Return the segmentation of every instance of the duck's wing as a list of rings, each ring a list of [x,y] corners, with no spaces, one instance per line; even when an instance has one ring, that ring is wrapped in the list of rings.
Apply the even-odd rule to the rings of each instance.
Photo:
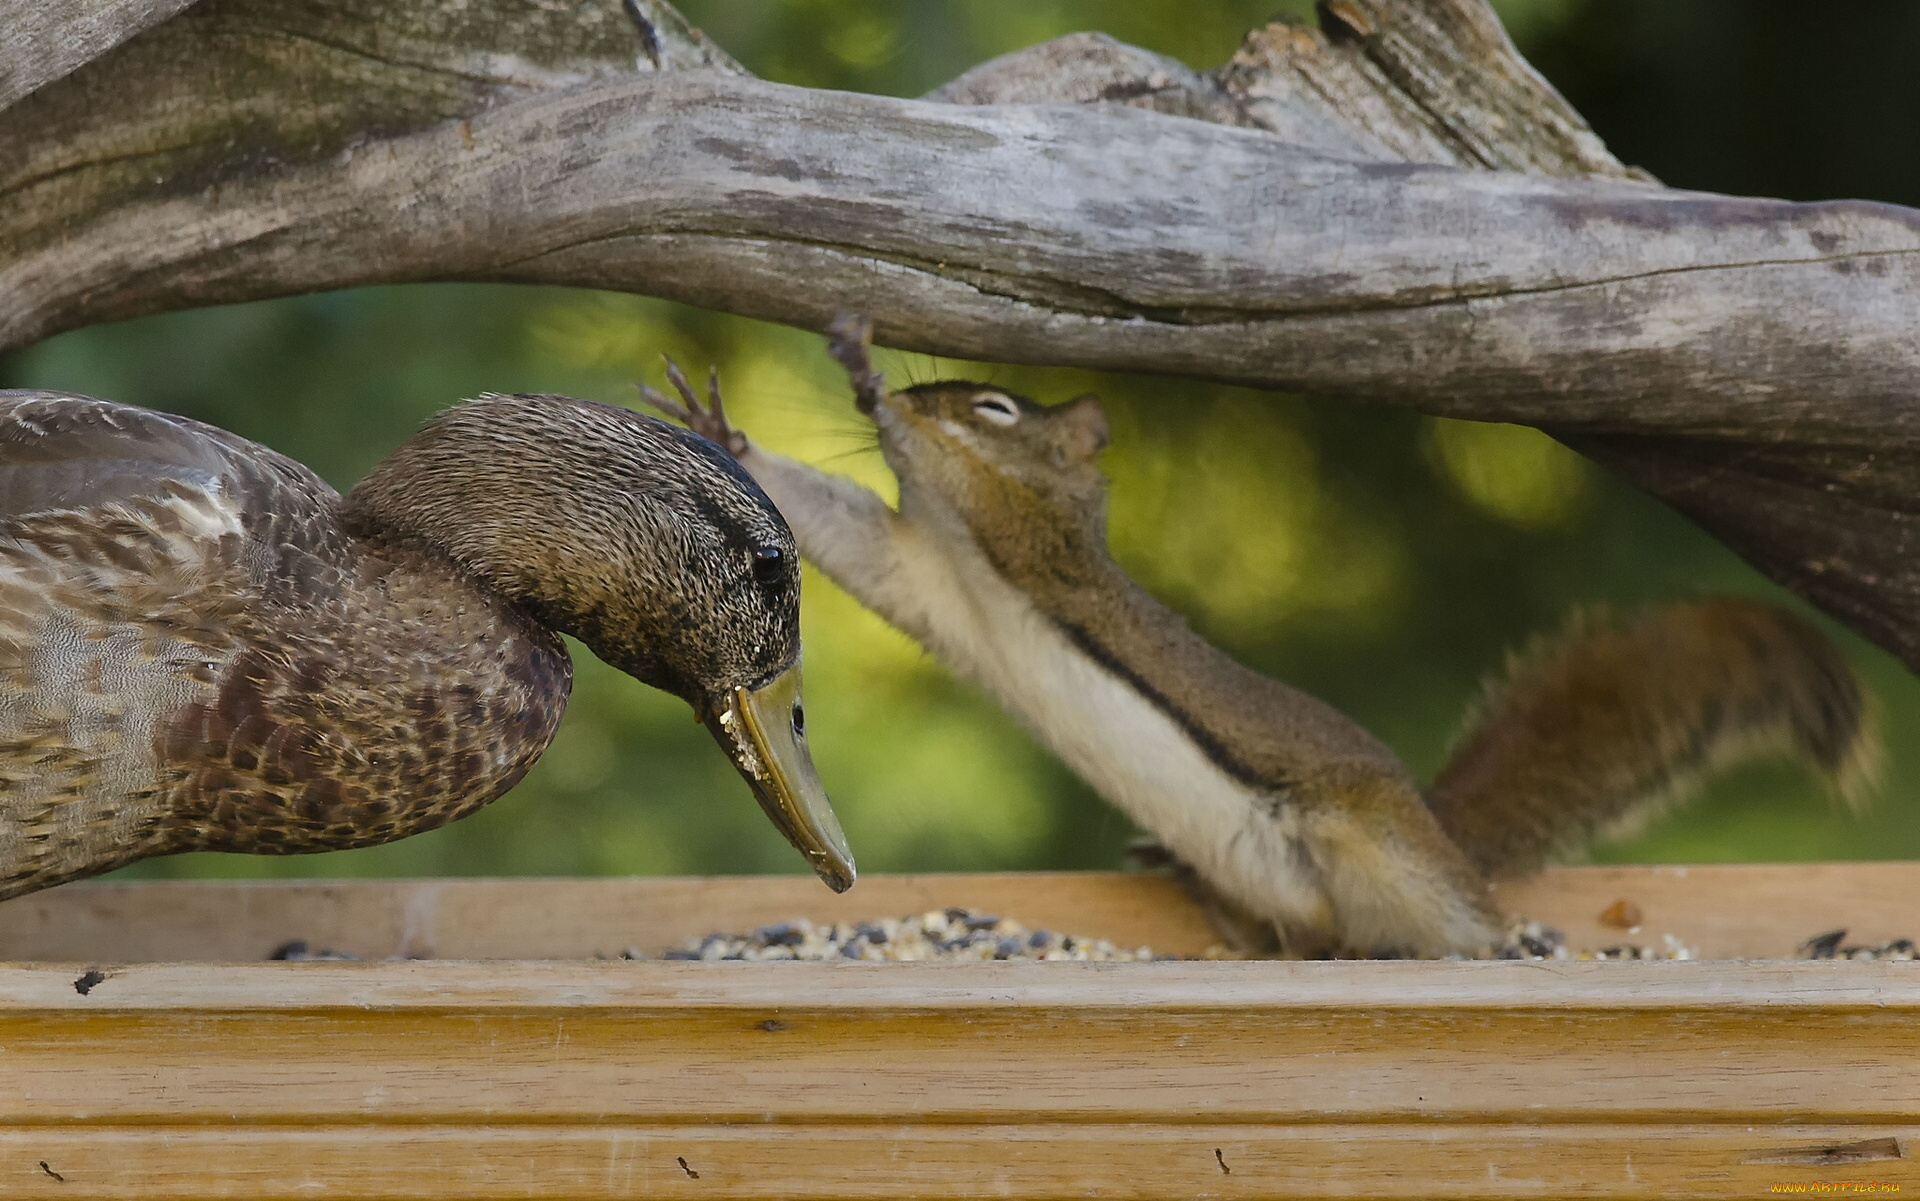
[[[57,548],[56,554],[72,564],[118,559],[137,574],[143,566],[125,561],[157,554],[183,565],[204,554],[244,558],[252,582],[270,602],[298,607],[337,588],[339,571],[350,556],[337,520],[338,493],[304,465],[234,434],[191,419],[77,395],[42,391],[0,391],[0,539]]]
[[[94,510],[118,503],[161,501],[193,492],[216,498],[237,517],[244,512],[263,514],[286,509],[307,510],[335,499],[333,490],[306,468],[267,449],[199,421],[63,392],[0,390],[0,522],[54,512]]]
[[[184,713],[218,713],[229,732],[258,707],[232,683],[262,612],[297,608],[285,625],[304,629],[306,613],[336,592],[345,557],[332,513],[337,495],[305,467],[228,433],[179,417],[70,394],[0,391],[0,899],[170,848],[172,799],[187,768],[165,758],[166,741]]]

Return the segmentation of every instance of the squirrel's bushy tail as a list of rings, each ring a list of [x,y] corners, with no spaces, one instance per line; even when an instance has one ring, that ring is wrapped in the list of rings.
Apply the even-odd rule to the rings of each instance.
[[[1851,803],[1870,788],[1879,756],[1869,696],[1841,651],[1805,619],[1771,604],[1731,599],[1665,605],[1626,624],[1583,614],[1564,635],[1543,641],[1514,659],[1504,681],[1494,685],[1430,792],[1430,802],[1443,828],[1483,873],[1495,878],[1537,870],[1552,853],[1638,819],[1677,799],[1711,770],[1742,758],[1787,753],[1803,758]]]

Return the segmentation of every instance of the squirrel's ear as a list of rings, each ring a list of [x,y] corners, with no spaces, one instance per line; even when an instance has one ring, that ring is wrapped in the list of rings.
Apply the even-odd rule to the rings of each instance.
[[[1079,460],[1091,459],[1109,444],[1109,425],[1100,401],[1096,395],[1089,392],[1051,411],[1050,420],[1056,445],[1068,457]]]

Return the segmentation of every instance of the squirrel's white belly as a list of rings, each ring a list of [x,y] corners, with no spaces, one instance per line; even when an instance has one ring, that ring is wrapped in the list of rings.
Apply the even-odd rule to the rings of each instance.
[[[1208,881],[1217,891],[1254,913],[1296,929],[1323,929],[1331,923],[1328,897],[1301,849],[1298,813],[1233,779],[1214,764],[1176,721],[1073,643],[1060,629],[982,559],[958,564],[917,538],[907,537],[900,548],[905,585],[920,599],[925,627],[913,631],[943,663],[987,690],[1083,779]]]
[[[956,517],[926,499],[911,520],[897,514],[864,487],[751,447],[741,460],[786,515],[803,553],[864,605],[916,639],[957,674],[980,685],[1101,794],[1191,867],[1218,893],[1254,914],[1299,931],[1330,930],[1333,913],[1324,885],[1302,847],[1299,814],[1229,777],[1209,759],[1174,720],[1085,653],[990,566]]]

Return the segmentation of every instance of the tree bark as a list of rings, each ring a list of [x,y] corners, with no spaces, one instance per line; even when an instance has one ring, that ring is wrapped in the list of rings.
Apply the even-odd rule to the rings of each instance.
[[[0,44],[0,110],[46,84],[62,77],[149,28],[177,14],[195,0],[108,0],[74,5],[39,3],[34,0],[8,0],[0,6],[0,26],[5,32],[4,44]]]
[[[507,0],[444,0],[412,6],[205,0],[0,110],[0,349],[84,324],[169,309],[380,282],[459,279],[572,284],[635,291],[817,328],[842,307],[871,312],[885,344],[952,356],[1166,373],[1407,403],[1432,413],[1542,426],[1690,513],[1766,572],[1920,666],[1916,300],[1920,302],[1920,212],[1858,201],[1803,204],[1667,191],[1622,165],[1516,53],[1480,0],[1328,0],[1319,31],[1278,24],[1255,32],[1230,63],[1209,74],[1088,34],[982,65],[921,102],[806,90],[753,80],[661,3],[642,4],[638,26],[611,3],[565,13]]]

